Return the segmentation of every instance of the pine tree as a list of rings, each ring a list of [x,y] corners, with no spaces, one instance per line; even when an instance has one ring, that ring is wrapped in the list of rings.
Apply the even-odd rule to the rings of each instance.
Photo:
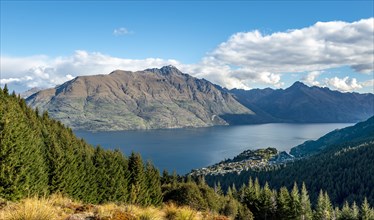
[[[325,215],[325,209],[326,211],[325,203],[326,205],[325,200],[324,194],[322,190],[321,189],[318,197],[317,204],[313,218],[313,219],[318,220],[327,220],[326,216]]]
[[[340,219],[341,217],[341,212],[339,208],[340,207],[335,207],[334,212],[334,219]]]
[[[170,176],[167,170],[165,168],[162,173],[161,183],[164,185],[165,184],[169,184],[171,183]]]
[[[290,195],[287,188],[285,187],[281,187],[277,197],[277,218],[281,220],[285,220],[290,219],[290,208],[289,206],[291,199]]]
[[[361,216],[362,220],[369,220],[374,219],[374,216],[372,215],[372,211],[369,205],[367,198],[365,197],[363,204],[362,202],[361,211]]]
[[[230,185],[227,190],[226,196],[231,197],[233,197],[234,199],[234,196]]]
[[[162,196],[161,184],[159,171],[154,167],[150,161],[148,161],[146,165],[146,171],[147,187],[149,199],[148,201],[149,201],[148,205],[154,205],[156,206],[161,205],[163,197]]]
[[[291,218],[294,219],[299,219],[300,214],[302,207],[301,208],[300,197],[299,190],[297,185],[296,182],[295,182],[292,190],[290,194],[290,199],[291,197],[289,208],[290,206],[290,210]]]
[[[234,183],[233,182],[232,189],[231,187],[232,191],[233,197],[239,201],[240,201],[238,197],[239,197],[238,194],[238,192]]]
[[[275,210],[274,197],[273,193],[269,187],[268,183],[266,182],[261,192],[261,194],[259,200],[260,212],[263,220],[264,219],[271,219],[274,214]]]
[[[101,203],[103,203],[109,201],[107,191],[107,179],[108,181],[106,165],[107,166],[105,159],[105,152],[102,148],[101,146],[97,146],[94,152],[94,156],[93,161],[95,168],[95,175],[97,190],[96,202]]]
[[[352,213],[352,220],[358,220],[359,218],[359,209],[355,201],[354,201],[352,205],[352,209],[351,207]]]
[[[341,211],[339,219],[353,219],[352,210],[350,207],[348,202],[346,200]]]
[[[9,92],[7,84],[5,84],[3,90],[2,90],[4,94],[4,95],[8,96],[9,94]]]
[[[300,202],[301,208],[300,210],[301,220],[308,220],[312,219],[312,212],[311,205],[308,193],[304,182],[302,185],[302,186],[300,198]]]
[[[128,193],[128,180],[129,176],[127,168],[127,161],[123,155],[118,149],[113,151],[107,151],[105,156],[107,175],[106,173],[107,181],[106,179],[107,184],[106,186],[107,188],[106,193],[108,194],[107,199],[108,201],[125,202],[127,201]]]
[[[219,195],[223,195],[223,193],[220,182],[219,181],[215,187],[214,186],[215,193]]]
[[[129,170],[130,176],[129,180],[130,192],[130,200],[131,204],[137,204],[142,205],[146,203],[147,194],[146,185],[146,177],[144,171],[144,166],[140,155],[136,153],[133,152],[129,158]]]
[[[259,218],[261,215],[260,210],[261,206],[260,202],[261,188],[258,179],[256,178],[254,183],[250,177],[248,184],[248,187],[245,187],[244,190],[244,196],[243,201],[246,205],[252,212],[254,214],[255,218]]]

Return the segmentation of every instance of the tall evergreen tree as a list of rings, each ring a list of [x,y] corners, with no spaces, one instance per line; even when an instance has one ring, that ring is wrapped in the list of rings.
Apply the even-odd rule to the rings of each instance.
[[[261,192],[259,204],[261,208],[260,207],[261,218],[267,220],[265,219],[270,219],[274,217],[275,211],[274,196],[272,191],[269,187],[268,183],[266,182]]]
[[[146,171],[147,187],[149,199],[148,200],[148,204],[157,206],[161,204],[162,202],[162,196],[161,183],[159,171],[154,167],[150,161],[147,161],[146,166]]]
[[[324,194],[322,190],[321,189],[318,198],[316,207],[313,218],[315,220],[327,220],[328,218],[326,216],[326,207],[325,198]]]
[[[129,158],[129,172],[130,176],[129,181],[130,199],[130,203],[132,204],[136,204],[143,205],[147,203],[146,198],[148,197],[146,187],[146,177],[145,175],[143,162],[140,155],[137,153],[133,152]]]
[[[354,220],[358,220],[359,218],[359,207],[357,205],[355,201],[354,201],[352,205],[352,219]]]
[[[300,198],[300,210],[301,220],[311,220],[312,218],[312,212],[311,205],[308,193],[304,182],[302,185],[302,186]]]
[[[361,216],[362,220],[369,220],[374,219],[373,210],[372,211],[367,200],[367,198],[365,198],[363,204],[362,202],[361,211]]]
[[[340,213],[339,218],[340,219],[353,219],[352,210],[349,205],[348,201],[345,201],[345,202]]]
[[[293,219],[299,219],[302,207],[301,206],[299,190],[297,185],[296,182],[295,182],[292,190],[290,194],[290,203],[289,205],[291,217]]]
[[[290,214],[290,209],[289,205],[291,201],[291,198],[288,190],[286,187],[282,187],[279,192],[277,198],[277,219],[284,220],[290,219],[291,215]]]

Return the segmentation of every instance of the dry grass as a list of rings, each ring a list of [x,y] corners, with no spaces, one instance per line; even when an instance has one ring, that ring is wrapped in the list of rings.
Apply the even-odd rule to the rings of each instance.
[[[60,211],[57,207],[52,205],[50,201],[47,199],[28,198],[21,201],[21,202],[8,205],[4,209],[0,210],[0,219],[3,220],[54,220],[58,218]]]
[[[168,220],[198,220],[197,215],[197,211],[194,210],[188,207],[178,207],[173,204],[168,204],[164,209],[165,214],[165,218]]]
[[[0,220],[61,220],[82,219],[85,217],[91,217],[91,219],[100,220],[229,220],[229,218],[222,216],[207,212],[199,212],[188,207],[179,207],[173,204],[164,205],[160,208],[150,207],[142,207],[131,205],[119,205],[111,203],[100,205],[83,204],[58,194],[50,196],[49,198],[36,198],[36,197],[25,199],[17,203],[3,203],[5,207],[0,207]]]

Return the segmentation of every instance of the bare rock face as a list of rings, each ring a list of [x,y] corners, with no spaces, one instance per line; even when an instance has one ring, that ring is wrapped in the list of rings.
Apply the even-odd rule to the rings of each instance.
[[[198,79],[183,73],[173,66],[166,66],[159,69],[150,69],[134,72],[117,70],[107,75],[83,76],[74,79],[52,89],[43,90],[31,96],[26,100],[29,105],[42,111],[47,111],[51,117],[61,121],[66,125],[74,129],[90,130],[94,131],[105,130],[122,130],[168,128],[195,127],[202,127],[228,124],[219,116],[226,114],[253,114],[253,112],[238,102],[228,92],[204,79]]]

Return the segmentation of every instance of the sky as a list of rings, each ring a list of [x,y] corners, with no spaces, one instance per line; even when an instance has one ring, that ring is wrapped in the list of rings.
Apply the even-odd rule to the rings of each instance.
[[[374,93],[373,67],[374,57],[374,1],[212,1],[21,1],[0,1],[1,7],[0,36],[0,82],[2,86],[6,83],[11,90],[22,92],[34,87],[46,88],[56,86],[81,75],[108,74],[114,70],[119,69],[134,71],[173,65],[182,71],[199,78],[203,78],[227,88],[287,88],[296,81],[301,81],[308,85],[326,87],[344,92]]]

